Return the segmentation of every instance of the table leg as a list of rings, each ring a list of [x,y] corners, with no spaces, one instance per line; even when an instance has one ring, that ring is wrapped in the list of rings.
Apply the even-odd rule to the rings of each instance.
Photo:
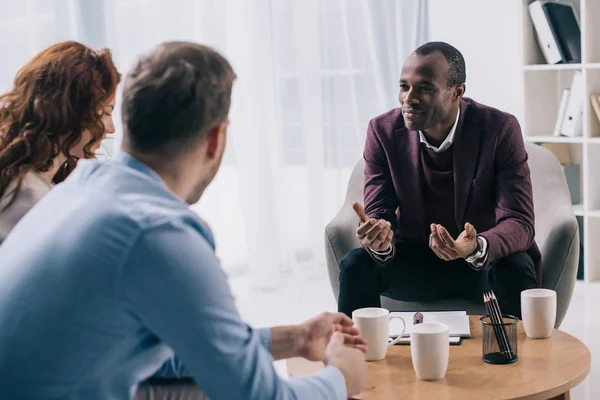
[[[568,390],[567,392],[561,395],[560,395],[548,400],[570,400],[570,393]]]

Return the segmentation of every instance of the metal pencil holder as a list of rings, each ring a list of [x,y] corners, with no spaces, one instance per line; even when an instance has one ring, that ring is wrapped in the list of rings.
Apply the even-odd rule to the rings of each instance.
[[[485,316],[480,319],[482,326],[483,357],[482,358],[484,362],[492,364],[508,364],[516,362],[518,359],[517,336],[517,328],[518,318],[508,315],[502,315],[501,321],[494,322],[489,316]]]

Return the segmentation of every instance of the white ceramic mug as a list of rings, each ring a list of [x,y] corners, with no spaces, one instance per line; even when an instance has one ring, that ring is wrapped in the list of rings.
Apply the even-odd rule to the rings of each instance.
[[[447,370],[449,359],[449,326],[439,323],[419,323],[411,328],[410,338],[411,354],[413,367],[418,378],[424,380],[432,381],[444,378]]]
[[[557,301],[556,292],[549,289],[530,289],[521,292],[521,306],[522,320],[526,335],[531,338],[538,339],[551,337],[553,331],[556,319]]]
[[[354,322],[361,335],[367,341],[367,351],[365,357],[366,361],[376,361],[385,358],[388,347],[394,345],[401,339],[406,327],[405,321],[400,316],[392,316],[388,310],[383,308],[363,308],[353,311],[352,316]],[[402,321],[403,325],[402,331],[397,338],[389,343],[389,323],[391,319],[398,319]]]

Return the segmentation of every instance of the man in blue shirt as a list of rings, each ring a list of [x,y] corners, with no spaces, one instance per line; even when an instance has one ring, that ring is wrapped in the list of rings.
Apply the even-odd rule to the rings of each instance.
[[[187,205],[197,202],[218,170],[225,146],[231,91],[235,75],[229,63],[215,51],[197,44],[173,42],[163,44],[141,59],[127,76],[123,98],[124,152],[111,162],[81,161],[74,173],[40,202],[15,228],[0,248],[0,398],[63,399],[127,399],[133,397],[138,383],[155,373],[164,363],[184,368],[211,399],[343,399],[358,393],[364,386],[366,371],[364,357],[365,343],[346,315],[325,313],[301,325],[256,330],[241,322],[224,274],[214,253],[214,241],[209,228]],[[295,356],[324,361],[327,367],[311,377],[286,381],[278,378],[271,361]],[[168,363],[175,352],[182,362]]]

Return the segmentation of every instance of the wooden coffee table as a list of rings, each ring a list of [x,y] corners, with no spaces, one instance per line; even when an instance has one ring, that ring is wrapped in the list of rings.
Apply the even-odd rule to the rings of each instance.
[[[492,365],[482,362],[482,335],[481,324],[478,316],[470,316],[472,338],[462,340],[462,345],[450,347],[450,359],[445,379],[433,382],[428,382],[417,379],[413,369],[410,353],[410,346],[399,345],[389,348],[386,358],[380,361],[368,363],[368,374],[366,388],[356,399],[426,399],[443,400],[447,399],[474,400],[499,399],[569,399],[569,390],[581,383],[589,373],[591,362],[591,356],[588,348],[575,337],[555,329],[551,338],[538,340],[526,338],[521,322],[518,327],[518,362],[508,365]],[[287,361],[287,368],[290,375],[295,377],[310,375],[323,368],[323,363],[294,358]]]

